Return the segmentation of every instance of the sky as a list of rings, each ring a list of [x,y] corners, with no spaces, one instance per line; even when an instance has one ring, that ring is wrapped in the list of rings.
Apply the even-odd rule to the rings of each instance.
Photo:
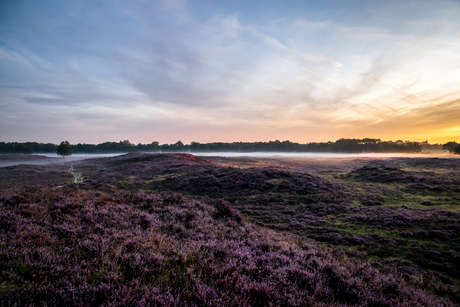
[[[127,140],[135,143],[216,142],[287,140],[300,143],[334,141],[340,138],[380,138],[384,140],[428,141],[432,143],[460,142],[460,2],[456,0],[367,0],[299,0],[234,0],[76,0],[8,0],[0,2],[0,141],[9,142],[35,141],[57,143],[67,139],[71,144]]]

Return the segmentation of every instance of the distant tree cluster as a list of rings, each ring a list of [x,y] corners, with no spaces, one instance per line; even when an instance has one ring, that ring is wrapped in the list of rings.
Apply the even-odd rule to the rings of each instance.
[[[65,146],[67,153],[115,153],[138,152],[252,152],[322,152],[345,153],[369,153],[374,152],[378,153],[387,152],[417,153],[430,148],[440,148],[441,144],[428,144],[428,142],[394,141],[383,141],[380,139],[371,138],[357,139],[348,139],[342,138],[334,142],[313,142],[304,144],[287,141],[251,142],[238,142],[226,143],[222,142],[206,143],[191,142],[191,144],[186,145],[180,141],[173,144],[160,144],[156,141],[149,144],[134,144],[127,140],[116,142],[106,142],[98,144],[90,144],[80,143],[72,145],[66,141],[61,143],[59,147]],[[49,143],[45,144],[33,142],[21,143],[10,143],[0,142],[0,154],[58,153],[58,145]],[[460,154],[460,145],[455,142],[449,142],[442,145],[442,149],[453,153]]]
[[[188,147],[184,145],[181,141],[179,141],[174,144],[165,144],[161,145],[161,150],[165,152],[171,151],[176,152],[180,152],[189,150],[188,149]]]
[[[23,143],[13,142],[6,143],[4,142],[0,142],[0,154],[21,154],[44,153],[55,153],[57,149],[57,144],[47,143],[27,142]]]
[[[334,142],[323,142],[317,143],[315,142],[304,144],[286,141],[253,142],[211,143],[201,144],[193,141],[189,146],[191,152],[221,151],[244,152],[258,151],[291,152],[326,152],[349,153],[374,152],[422,152],[422,145],[418,142],[403,141],[399,140],[395,142],[391,141],[381,141],[381,139],[373,139],[369,138],[361,139],[346,139],[342,138]]]
[[[436,152],[443,151],[443,144],[439,144],[437,143],[433,144],[429,144],[428,141],[423,141],[425,142],[421,142],[423,152]]]
[[[79,143],[75,145],[71,145],[72,152],[75,153],[113,153],[136,152],[156,152],[160,150],[159,142],[153,142],[149,144],[142,144],[140,143],[136,145],[132,143],[128,140],[116,142],[106,142],[95,145],[96,144],[91,144]]]
[[[451,153],[460,154],[460,144],[454,141],[455,142],[448,142],[445,144],[443,144],[443,148],[444,150],[448,150]]]

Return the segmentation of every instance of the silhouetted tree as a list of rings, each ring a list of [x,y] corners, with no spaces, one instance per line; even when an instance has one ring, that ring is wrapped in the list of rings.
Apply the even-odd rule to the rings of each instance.
[[[448,142],[444,144],[443,145],[443,150],[447,150],[451,153],[453,153],[455,148],[459,145],[458,143],[454,142]]]
[[[460,156],[460,145],[459,145],[455,147],[453,151],[455,154],[459,154]]]
[[[59,144],[61,145],[58,145],[56,153],[59,155],[64,156],[69,156],[72,154],[71,151],[71,147],[69,142],[67,141],[63,141]]]
[[[182,150],[186,147],[185,146],[179,139],[179,141],[174,144],[174,145],[177,149],[178,150]]]

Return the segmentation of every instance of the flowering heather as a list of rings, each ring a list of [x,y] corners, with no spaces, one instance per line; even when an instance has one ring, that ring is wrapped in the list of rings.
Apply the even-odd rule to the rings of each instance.
[[[188,154],[149,154],[135,153],[122,156],[99,159],[95,159],[79,162],[76,167],[86,173],[85,178],[91,177],[96,178],[88,182],[83,188],[94,189],[107,189],[114,186],[118,189],[128,190],[173,191],[191,195],[195,195],[230,198],[234,199],[243,196],[257,195],[272,192],[287,194],[314,194],[320,198],[333,197],[341,194],[343,188],[340,184],[328,181],[311,173],[287,171],[269,167],[253,167],[249,168],[227,167],[220,166],[208,160]]]
[[[50,169],[46,166],[21,164],[19,165],[4,167],[0,167],[0,189],[5,189],[21,187],[48,187],[66,184],[72,181],[73,176],[64,169],[58,170]]]
[[[315,306],[324,305],[347,306],[449,306],[454,304],[445,299],[430,295],[410,279],[403,280],[401,273],[388,267],[384,271],[374,264],[347,257],[337,252],[323,250],[295,236],[279,234],[250,225],[223,200],[196,201],[174,193],[152,194],[125,192],[110,193],[63,189],[57,190],[42,189],[21,194],[4,193],[1,199],[0,221],[1,306],[27,306],[36,305],[59,306],[125,306],[129,305],[144,306]],[[409,266],[404,272],[409,276],[422,276]]]
[[[460,177],[460,159],[394,159],[374,161],[362,160],[314,163],[300,160],[229,158],[202,158],[187,154],[136,154],[74,162],[74,173],[85,177],[76,185],[67,165],[0,167],[0,306],[332,306],[460,306],[460,212],[457,181]]]

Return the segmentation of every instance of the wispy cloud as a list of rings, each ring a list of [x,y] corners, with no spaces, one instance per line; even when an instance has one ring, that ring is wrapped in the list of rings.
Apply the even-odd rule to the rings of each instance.
[[[415,135],[415,130],[408,124],[424,117],[414,127],[429,134],[435,128],[434,140],[457,131],[449,112],[457,111],[460,77],[460,4],[455,1],[408,1],[364,2],[354,10],[337,2],[337,7],[325,7],[315,2],[298,4],[299,10],[286,6],[266,7],[268,17],[261,18],[254,10],[253,4],[203,2],[198,5],[184,0],[170,1],[113,1],[66,3],[47,0],[39,4],[32,1],[6,4],[0,23],[0,105],[1,139],[8,140],[34,139],[58,142],[66,132],[74,135],[76,141],[95,142],[117,138],[121,134],[133,141],[148,141],[152,138],[171,142],[179,138],[185,141],[241,140],[256,136],[266,140],[274,137],[304,142],[320,136],[329,140],[342,133],[357,137],[362,133],[375,130],[374,136],[397,134]],[[56,135],[53,121],[63,132]],[[99,131],[88,136],[85,131]]]

